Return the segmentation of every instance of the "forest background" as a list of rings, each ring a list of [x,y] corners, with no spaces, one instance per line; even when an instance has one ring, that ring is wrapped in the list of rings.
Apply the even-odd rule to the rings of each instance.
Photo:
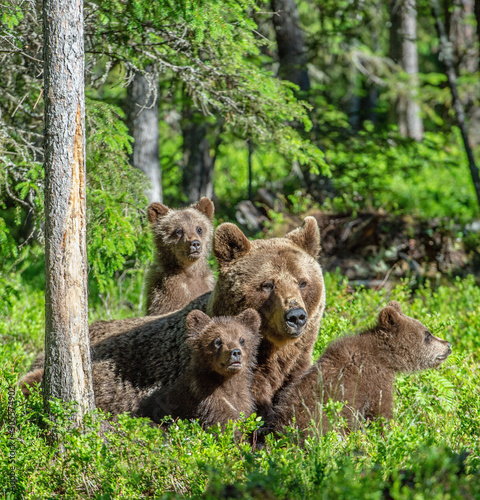
[[[216,222],[235,221],[252,237],[281,235],[308,213],[316,215],[322,229],[327,285],[327,308],[315,354],[316,358],[330,339],[369,324],[389,298],[399,299],[408,311],[454,344],[454,355],[443,369],[398,380],[397,416],[387,431],[373,426],[342,440],[334,433],[307,443],[306,453],[295,445],[295,432],[283,440],[271,440],[265,449],[253,453],[247,442],[235,443],[231,432],[218,437],[186,422],[166,436],[139,420],[121,419],[107,442],[98,437],[93,419],[90,432],[79,433],[68,426],[68,410],[59,405],[57,419],[65,425],[61,437],[62,455],[44,442],[40,399],[25,402],[12,388],[42,346],[44,325],[43,70],[41,2],[4,0],[0,6],[0,248],[1,422],[0,453],[3,492],[13,498],[52,495],[106,498],[175,495],[305,497],[366,495],[404,498],[412,487],[432,499],[446,494],[478,495],[480,395],[474,381],[478,376],[480,315],[478,309],[479,208],[443,62],[453,60],[460,100],[465,110],[470,145],[477,160],[480,141],[480,1],[444,0],[440,16],[451,45],[441,54],[431,2],[409,0],[388,2],[309,0],[160,2],[130,1],[85,2],[89,300],[91,321],[143,314],[143,275],[153,250],[146,220],[147,203],[155,199],[175,208],[208,195],[216,201]],[[254,417],[244,424],[245,434],[259,424]]]

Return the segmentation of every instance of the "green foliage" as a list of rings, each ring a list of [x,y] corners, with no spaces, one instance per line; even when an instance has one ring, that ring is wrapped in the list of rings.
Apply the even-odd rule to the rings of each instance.
[[[2,13],[0,17],[0,26],[4,27],[8,30],[11,30],[17,26],[21,21],[24,17],[20,7],[15,5],[8,4],[3,6]]]
[[[445,217],[465,223],[478,216],[479,209],[457,128],[451,134],[427,133],[421,143],[403,139],[394,131],[383,134],[374,134],[373,128],[367,128],[356,136],[351,137],[344,141],[336,139],[334,134],[329,137],[327,158],[332,172],[333,179],[338,195],[327,202],[327,207],[342,212],[356,212],[367,209],[381,209],[387,212],[402,214],[410,214],[426,218]]]
[[[146,230],[146,210],[148,203],[144,191],[147,182],[143,174],[128,163],[128,155],[131,151],[130,139],[126,125],[122,122],[123,113],[119,108],[97,101],[89,100],[87,108],[87,126],[89,130],[87,146],[87,171],[88,175],[87,194],[88,224],[88,261],[100,291],[104,291],[108,280],[117,272],[129,267],[137,267],[151,256],[151,246]]]
[[[6,258],[11,256],[15,257],[18,252],[16,241],[11,237],[10,230],[6,223],[4,219],[0,217],[0,254],[2,258]]]
[[[140,1],[130,2],[126,5],[115,1],[98,2],[95,12],[100,28],[94,32],[95,44],[113,61],[121,61],[130,73],[143,70],[148,63],[154,65],[157,71],[170,77],[169,94],[176,82],[181,82],[182,94],[190,97],[182,103],[209,115],[214,113],[223,120],[225,133],[234,132],[244,138],[253,137],[257,143],[274,148],[292,161],[297,161],[317,171],[328,171],[322,152],[296,130],[299,125],[307,130],[312,127],[308,114],[309,105],[295,98],[292,84],[278,80],[269,69],[259,63],[261,47],[267,44],[266,40],[255,36],[256,24],[251,14],[258,9],[253,0],[225,1],[209,1],[181,4],[179,8],[173,8],[170,2],[155,2],[147,4]],[[116,47],[113,54],[110,47]],[[295,121],[297,127],[290,126]]]
[[[5,298],[0,315],[0,487],[3,494],[26,498],[61,496],[71,498],[140,498],[146,496],[177,498],[181,496],[212,498],[384,498],[387,490],[392,498],[475,498],[480,494],[479,461],[480,412],[479,369],[480,290],[472,277],[433,288],[428,282],[412,294],[407,282],[395,286],[391,292],[360,289],[353,292],[344,278],[337,274],[326,274],[327,306],[314,356],[318,356],[329,341],[343,334],[358,331],[374,323],[379,310],[391,299],[399,300],[405,312],[423,321],[433,333],[452,342],[453,354],[440,369],[399,377],[396,382],[395,415],[389,425],[373,424],[346,437],[330,431],[326,436],[312,435],[301,449],[295,427],[276,439],[268,435],[265,447],[253,451],[248,437],[261,423],[256,416],[232,426],[223,433],[217,428],[202,430],[197,423],[179,421],[167,431],[151,427],[146,420],[121,415],[116,422],[105,425],[101,413],[86,417],[84,431],[73,429],[68,417],[72,408],[59,404],[54,405],[54,419],[60,439],[56,445],[47,445],[41,397],[36,393],[26,402],[18,390],[13,390],[20,374],[24,373],[42,342],[44,299],[38,283],[30,277],[26,259],[20,267],[22,271],[11,274],[0,283],[2,294]],[[114,317],[134,316],[137,312],[128,305],[131,298],[140,295],[141,277],[131,273],[116,287],[106,288],[105,294],[112,294],[111,301],[102,300],[98,295],[90,294],[91,319],[110,317],[112,304]],[[16,480],[13,492],[11,477]]]

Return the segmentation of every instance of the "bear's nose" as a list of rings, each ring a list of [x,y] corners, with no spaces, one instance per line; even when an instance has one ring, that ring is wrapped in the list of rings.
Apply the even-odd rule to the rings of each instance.
[[[231,352],[231,357],[233,361],[237,362],[241,360],[242,354],[240,349],[233,349]]]
[[[191,242],[190,247],[192,251],[199,251],[201,247],[201,242],[199,240],[195,240]]]
[[[303,327],[307,320],[307,312],[302,308],[294,308],[296,309],[291,309],[285,313],[285,320],[288,325],[297,329]]]

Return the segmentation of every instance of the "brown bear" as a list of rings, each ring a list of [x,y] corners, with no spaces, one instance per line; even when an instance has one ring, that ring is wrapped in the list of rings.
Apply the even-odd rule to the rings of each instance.
[[[256,309],[261,315],[260,342],[257,358],[257,366],[254,370],[251,390],[259,415],[268,415],[275,394],[310,368],[312,354],[325,304],[325,290],[321,268],[316,259],[320,248],[318,226],[314,217],[306,217],[302,226],[290,232],[283,238],[249,241],[235,225],[228,223],[221,224],[215,232],[213,250],[219,265],[219,276],[213,292],[205,294],[192,301],[182,310],[160,317],[148,317],[96,323],[89,328],[92,347],[93,381],[97,406],[114,414],[138,407],[142,398],[165,385],[173,385],[190,363],[190,350],[186,341],[185,319],[190,311],[199,309],[211,316],[236,316],[248,308]]]
[[[148,216],[154,236],[156,249],[155,260],[147,274],[147,315],[160,315],[169,313],[183,308],[192,300],[212,290],[214,286],[214,278],[208,263],[208,258],[211,248],[213,232],[213,223],[214,205],[210,199],[203,197],[195,204],[186,209],[173,210],[160,203],[152,203],[148,208]]]
[[[279,395],[273,420],[265,426],[279,433],[287,425],[292,425],[293,417],[299,429],[305,430],[313,420],[324,433],[331,427],[321,407],[329,398],[345,403],[340,415],[346,420],[348,430],[355,429],[362,420],[375,418],[380,416],[391,420],[392,414],[395,373],[407,373],[439,366],[451,353],[451,344],[435,336],[420,322],[402,313],[399,302],[392,301],[380,312],[377,325],[371,329],[356,335],[343,337],[331,343],[315,364],[302,378],[298,379]]]
[[[254,404],[250,389],[252,374],[254,368],[259,340],[260,317],[257,311],[250,308],[235,317],[217,317],[211,318],[200,310],[195,310],[189,313],[186,319],[186,342],[191,351],[191,357],[188,365],[173,385],[161,387],[142,401],[135,415],[149,417],[158,424],[166,417],[186,419],[198,419],[203,428],[219,423],[223,426],[230,420],[236,421],[242,412],[247,418],[254,410]]]

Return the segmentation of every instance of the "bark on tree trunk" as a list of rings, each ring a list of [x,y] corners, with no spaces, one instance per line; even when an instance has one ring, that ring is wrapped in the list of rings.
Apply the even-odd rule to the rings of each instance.
[[[467,156],[471,175],[479,206],[480,206],[480,176],[469,141],[469,137],[467,131],[465,114],[463,106],[458,94],[457,81],[454,65],[454,60],[452,46],[445,31],[445,27],[440,18],[440,7],[437,0],[432,0],[432,11],[440,44],[440,58],[443,62],[445,66],[445,71],[450,89],[452,94],[453,105],[455,112],[458,126],[460,130]]]
[[[310,86],[309,76],[306,66],[306,54],[305,43],[302,30],[299,24],[299,16],[297,6],[295,0],[272,0],[271,5],[273,12],[273,21],[276,37],[279,61],[280,62],[279,75],[281,78],[292,82],[299,86],[300,90],[305,91],[309,90]]]
[[[156,93],[154,89],[157,85],[155,73],[151,66],[147,66],[145,74],[137,72],[127,91],[127,120],[131,136],[134,140],[132,149],[131,164],[144,172],[150,182],[150,186],[146,193],[149,202],[163,202],[161,170],[159,156],[159,137],[158,106],[156,102]]]
[[[392,59],[396,62],[400,62],[404,70],[410,77],[409,88],[409,92],[399,96],[397,107],[399,130],[403,136],[412,138],[418,141],[422,140],[424,131],[422,119],[420,115],[420,107],[416,99],[418,92],[418,56],[416,42],[416,34],[417,14],[415,0],[393,0],[390,5],[391,25],[391,30],[390,49]]]
[[[279,64],[279,76],[283,79],[290,81],[299,86],[300,90],[306,92],[310,90],[310,82],[307,67],[306,48],[303,33],[300,25],[298,9],[295,0],[271,0],[271,7],[274,13],[272,17],[277,45]],[[327,193],[333,193],[333,186],[330,178],[319,174],[312,173],[308,168],[298,165],[293,165],[293,169],[299,169],[305,183],[307,192],[318,202],[323,202]]]
[[[475,0],[474,5],[474,10],[476,22],[477,43],[480,44],[480,0]],[[479,67],[480,65],[480,61],[477,63]],[[479,50],[478,56],[480,57],[480,52]]]
[[[214,186],[213,182],[214,166],[214,160],[210,152],[210,144],[207,135],[207,125],[202,122],[202,118],[194,113],[188,112],[186,117],[187,121],[182,128],[183,132],[183,144],[184,166],[182,181],[184,191],[187,196],[190,203],[194,203],[204,196],[213,199],[214,197]]]
[[[50,402],[53,398],[78,402],[76,418],[78,424],[85,412],[94,408],[88,327],[86,234],[85,137],[84,63],[83,0],[44,0],[43,12],[44,34],[45,143],[45,237],[46,243],[45,254],[46,278],[45,373],[43,379],[43,393],[45,410],[50,414]]]
[[[477,72],[479,67],[479,60],[478,39],[476,31],[471,21],[475,13],[476,6],[474,0],[453,0],[445,3],[445,30],[452,46],[454,68],[457,75],[469,75]],[[467,118],[470,142],[473,146],[480,144],[480,108],[477,104],[478,98],[478,86],[473,88],[465,88],[462,94],[462,103],[464,107]]]

